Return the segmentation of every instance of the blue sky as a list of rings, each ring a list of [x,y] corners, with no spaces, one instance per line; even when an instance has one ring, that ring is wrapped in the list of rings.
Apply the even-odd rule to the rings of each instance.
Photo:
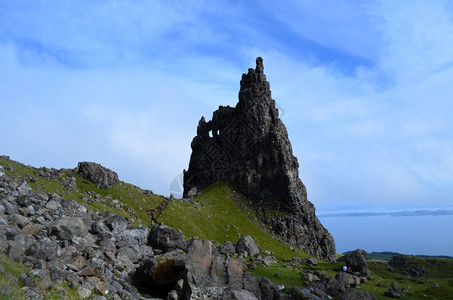
[[[1,132],[0,153],[26,164],[59,168],[74,168],[78,161],[95,161],[115,170],[123,180],[168,196],[172,181],[188,166],[191,151],[190,144],[202,115],[209,119],[218,105],[236,105],[241,75],[254,65],[256,56],[263,56],[266,74],[300,165],[300,175],[308,190],[309,198],[320,211],[355,210],[386,210],[452,207],[453,166],[453,4],[449,1],[286,1],[277,3],[273,1],[0,1],[0,124]]]

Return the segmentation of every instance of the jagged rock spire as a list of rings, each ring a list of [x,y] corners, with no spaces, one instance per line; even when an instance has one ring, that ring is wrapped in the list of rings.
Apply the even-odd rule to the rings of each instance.
[[[191,196],[217,181],[227,181],[251,200],[262,220],[272,226],[275,232],[282,240],[302,248],[310,254],[329,261],[335,260],[335,247],[333,239],[316,217],[313,204],[307,200],[306,188],[299,178],[297,158],[293,154],[286,128],[278,116],[278,111],[272,98],[269,83],[266,79],[262,58],[257,57],[255,69],[249,69],[247,74],[242,75],[239,94],[239,101],[235,108],[221,106],[213,114],[212,120],[207,122],[202,116],[197,129],[197,135],[192,142],[192,152],[188,171],[184,173],[184,196]]]

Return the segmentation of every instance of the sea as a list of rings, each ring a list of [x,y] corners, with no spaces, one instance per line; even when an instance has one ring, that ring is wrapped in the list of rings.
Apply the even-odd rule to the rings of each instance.
[[[337,253],[342,253],[357,249],[362,249],[368,252],[380,252],[389,251],[412,255],[440,255],[453,256],[453,215],[400,216],[383,215],[369,216],[323,216],[320,214],[318,218],[333,236],[335,240]]]

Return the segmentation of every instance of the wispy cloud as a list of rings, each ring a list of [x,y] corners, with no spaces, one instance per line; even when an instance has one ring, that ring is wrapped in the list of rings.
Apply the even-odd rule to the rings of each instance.
[[[94,160],[115,169],[123,179],[166,194],[172,179],[187,167],[191,142],[201,115],[209,119],[218,105],[236,105],[240,77],[254,62],[256,56],[264,56],[265,69],[275,100],[285,112],[283,120],[287,126],[294,151],[301,164],[301,177],[307,186],[310,199],[319,208],[446,204],[453,184],[453,105],[451,101],[453,70],[453,30],[452,5],[446,1],[399,3],[392,1],[339,1],[319,2],[289,1],[284,4],[258,1],[221,3],[209,1],[186,3],[167,1],[136,2],[121,0],[101,3],[64,1],[1,2],[0,9],[0,101],[2,108],[1,126],[6,129],[1,151],[27,163],[57,167],[72,167],[80,160]]]

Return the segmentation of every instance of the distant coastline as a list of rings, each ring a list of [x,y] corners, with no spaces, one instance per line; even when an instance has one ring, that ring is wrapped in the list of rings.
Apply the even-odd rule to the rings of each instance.
[[[404,211],[390,212],[354,212],[336,213],[332,213],[320,214],[317,216],[321,218],[336,217],[362,217],[385,216],[397,217],[424,216],[438,216],[453,215],[453,210],[415,210],[411,211],[405,210]]]

